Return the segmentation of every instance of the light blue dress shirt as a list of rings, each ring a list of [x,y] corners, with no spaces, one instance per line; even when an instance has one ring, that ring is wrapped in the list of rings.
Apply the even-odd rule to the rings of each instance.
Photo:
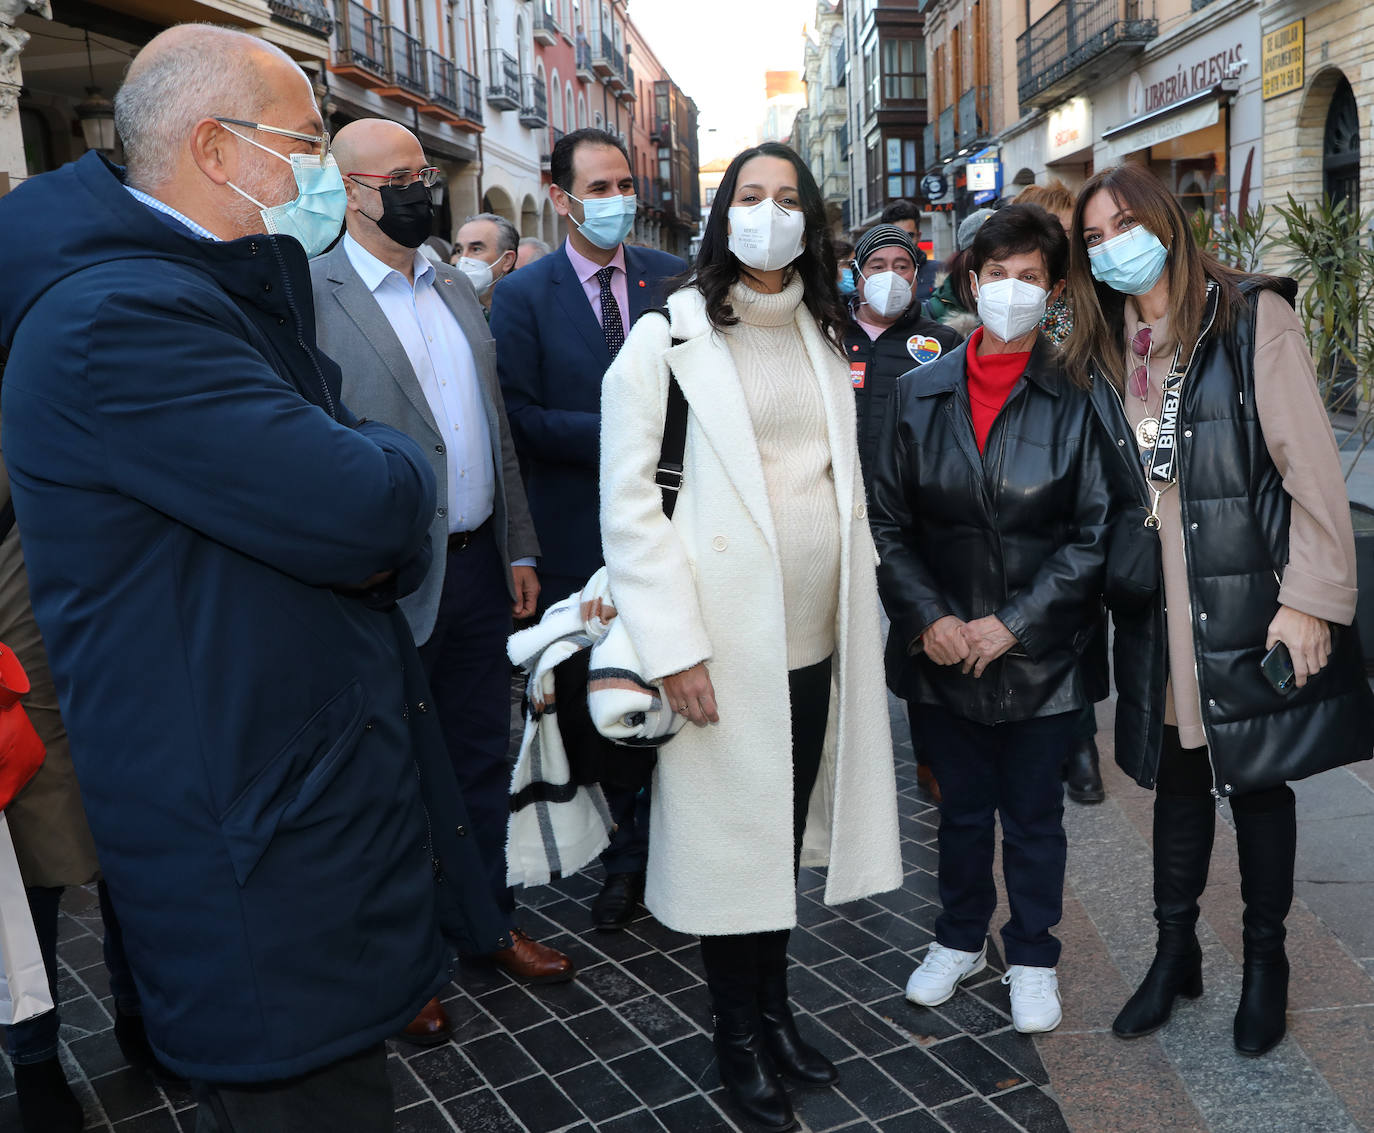
[[[445,445],[447,476],[447,516],[449,533],[474,530],[491,517],[494,509],[495,477],[490,432],[479,388],[474,356],[462,329],[435,288],[435,268],[422,254],[415,252],[413,284],[358,244],[349,234],[344,236],[344,247],[348,259],[371,292],[405,350]]]

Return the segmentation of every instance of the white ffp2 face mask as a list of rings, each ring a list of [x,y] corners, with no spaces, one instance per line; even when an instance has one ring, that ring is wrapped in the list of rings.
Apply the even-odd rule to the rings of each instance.
[[[741,263],[760,271],[774,270],[787,266],[799,257],[804,247],[805,217],[803,211],[786,209],[770,198],[751,206],[731,206],[728,211],[730,226],[728,249]]]
[[[894,271],[882,271],[870,276],[859,273],[864,280],[863,301],[879,318],[894,318],[905,310],[910,303],[912,295],[912,284]]]
[[[1046,312],[1048,293],[1040,287],[1019,279],[1002,279],[977,286],[977,304],[978,314],[986,330],[1003,342],[1013,342],[1023,337],[1039,326]]]

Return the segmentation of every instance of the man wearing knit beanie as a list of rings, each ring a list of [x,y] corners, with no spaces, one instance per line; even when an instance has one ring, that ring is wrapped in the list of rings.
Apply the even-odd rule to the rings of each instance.
[[[856,400],[859,450],[866,488],[870,470],[883,436],[886,406],[897,379],[912,368],[926,364],[961,344],[962,335],[925,317],[913,293],[920,257],[910,234],[896,225],[880,224],[867,231],[857,242],[853,263],[856,291],[851,300],[851,320],[843,340]],[[938,785],[918,755],[918,783],[939,801]],[[910,670],[903,657],[889,658],[888,673],[905,674]]]

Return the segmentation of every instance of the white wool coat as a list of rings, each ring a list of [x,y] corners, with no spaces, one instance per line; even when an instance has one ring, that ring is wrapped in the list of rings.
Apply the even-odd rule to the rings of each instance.
[[[655,680],[706,661],[715,690],[721,722],[703,729],[689,725],[661,749],[653,786],[645,902],[660,922],[682,932],[717,935],[785,929],[796,924],[796,888],[793,876],[791,739],[782,574],[761,461],[740,379],[724,336],[711,330],[700,293],[689,287],[669,297],[671,323],[652,313],[638,320],[603,382],[601,447],[601,527],[611,594],[648,678]],[[809,808],[801,863],[828,867],[825,901],[834,904],[897,888],[904,881],[898,842],[896,795],[875,578],[876,555],[868,524],[857,451],[854,401],[846,363],[826,342],[806,307],[799,305],[796,326],[820,383],[825,408],[840,526],[841,566],[830,716],[822,763]],[[654,476],[660,454],[670,368],[690,405],[683,486],[671,524],[664,515]]]

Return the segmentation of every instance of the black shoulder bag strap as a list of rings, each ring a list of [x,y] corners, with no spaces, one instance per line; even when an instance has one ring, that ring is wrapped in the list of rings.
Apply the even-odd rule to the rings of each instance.
[[[660,457],[654,481],[661,488],[663,512],[668,518],[672,518],[683,481],[688,411],[688,404],[677,380],[670,372],[668,396]],[[658,308],[655,313],[670,321],[668,308]],[[684,340],[674,337],[671,345],[678,345]]]

